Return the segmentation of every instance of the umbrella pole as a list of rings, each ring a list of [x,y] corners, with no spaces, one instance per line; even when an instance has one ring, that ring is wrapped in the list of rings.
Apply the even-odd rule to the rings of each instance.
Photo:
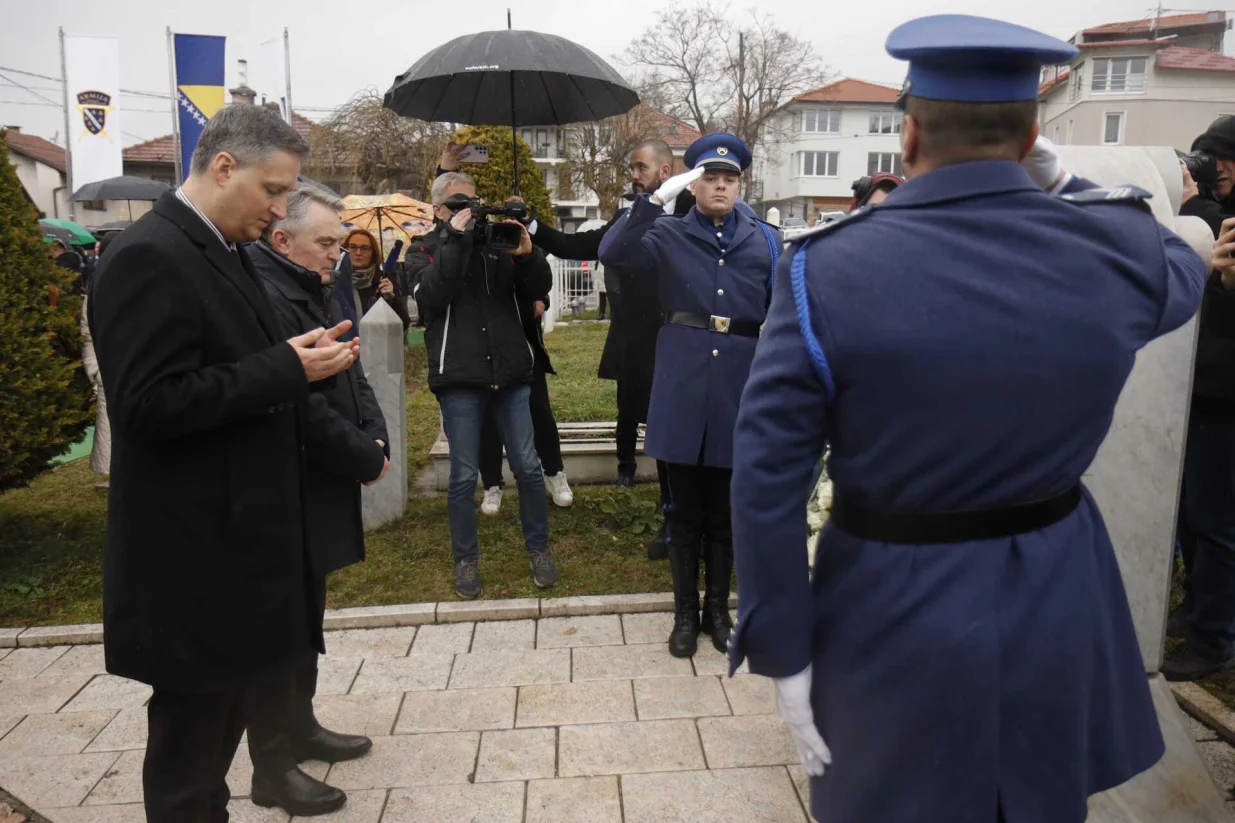
[[[509,74],[511,108],[512,144],[513,160],[514,182],[514,195],[521,195],[519,181],[518,158],[518,136],[516,132],[515,87],[514,74],[512,70]]]
[[[132,222],[131,200],[129,200],[125,202],[127,202],[130,222]]]

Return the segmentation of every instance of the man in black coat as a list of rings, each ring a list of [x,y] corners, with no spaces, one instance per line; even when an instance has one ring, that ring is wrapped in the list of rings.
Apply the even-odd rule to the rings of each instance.
[[[314,650],[323,651],[322,624],[306,535],[304,487],[304,408],[311,384],[333,376],[354,363],[359,344],[335,342],[341,327],[287,339],[241,243],[257,239],[265,225],[282,216],[308,145],[277,113],[255,105],[223,107],[205,127],[193,156],[191,176],[177,192],[165,195],[111,246],[95,282],[87,312],[112,417],[113,450],[104,572],[104,626],[107,671],[153,685],[143,779],[146,819],[151,823],[228,820],[226,774],[246,723],[282,726],[282,719],[259,699],[286,677],[287,668]]]
[[[599,378],[617,380],[618,399],[616,443],[620,487],[633,487],[636,468],[635,449],[639,424],[647,422],[655,362],[656,341],[663,319],[656,277],[634,276],[607,266],[604,275],[612,310],[612,319],[599,369]],[[627,210],[622,208],[599,230],[567,234],[533,221],[529,228],[535,245],[562,259],[598,260],[600,242],[612,226]],[[629,165],[633,195],[653,192],[672,175],[673,155],[664,140],[651,139],[640,143],[632,153]],[[666,204],[665,214],[671,216],[686,215],[694,205],[694,196],[683,191],[673,202]],[[663,526],[648,547],[648,559],[663,559],[665,555]],[[665,465],[658,460],[657,466],[663,503],[667,502],[667,478]]]
[[[325,608],[326,574],[365,559],[360,485],[376,483],[389,469],[388,435],[382,413],[358,359],[348,370],[314,387],[307,404],[306,449],[309,541],[321,611]],[[341,255],[340,242],[345,234],[338,217],[343,205],[338,198],[317,188],[301,184],[289,194],[286,217],[267,225],[261,241],[250,247],[251,256],[286,332],[294,334],[332,325],[342,319],[333,308],[327,288]],[[333,763],[360,757],[372,747],[368,737],[340,734],[323,728],[315,718],[313,705],[318,673],[316,652],[311,652],[290,679],[293,710],[289,734],[271,737],[262,726],[249,729],[248,741],[253,765],[253,797],[263,805],[277,805],[293,815],[321,814],[337,809],[346,800],[343,792],[307,775],[296,764],[309,759]]]

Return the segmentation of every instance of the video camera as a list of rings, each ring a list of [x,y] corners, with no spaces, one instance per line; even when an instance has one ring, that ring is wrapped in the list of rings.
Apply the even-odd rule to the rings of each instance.
[[[513,202],[497,206],[486,205],[479,198],[469,198],[464,195],[454,195],[446,200],[443,205],[454,213],[470,207],[474,221],[474,234],[475,242],[495,250],[504,251],[513,251],[520,247],[522,239],[522,230],[518,227],[491,220],[490,218],[511,219],[522,222],[528,217],[528,211],[525,203]]]
[[[1201,195],[1210,199],[1216,199],[1214,188],[1217,182],[1219,172],[1215,156],[1203,150],[1197,150],[1185,153],[1176,149],[1176,154],[1183,165],[1187,168]]]

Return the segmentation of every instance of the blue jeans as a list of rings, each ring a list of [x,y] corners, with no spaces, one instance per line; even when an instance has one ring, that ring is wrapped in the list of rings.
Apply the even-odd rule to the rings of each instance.
[[[1189,422],[1184,471],[1183,517],[1180,538],[1188,569],[1188,587],[1184,605],[1188,626],[1188,643],[1198,653],[1213,660],[1223,660],[1235,654],[1235,422],[1194,414]]]
[[[448,497],[448,513],[454,562],[477,561],[479,557],[475,495],[479,470],[482,422],[490,408],[507,449],[507,458],[518,486],[520,515],[526,547],[529,553],[548,549],[548,513],[544,481],[535,448],[534,433],[529,403],[530,386],[522,385],[494,391],[489,389],[459,388],[442,390],[437,396],[450,449],[451,464]]]

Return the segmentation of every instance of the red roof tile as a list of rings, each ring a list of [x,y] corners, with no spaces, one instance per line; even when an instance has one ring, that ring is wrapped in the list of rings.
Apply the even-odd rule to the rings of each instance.
[[[1157,69],[1172,69],[1202,71],[1235,72],[1235,58],[1202,49],[1178,47],[1170,47],[1159,52],[1156,58],[1155,65]]]
[[[1083,50],[1106,49],[1114,49],[1138,46],[1166,46],[1176,40],[1176,35],[1171,35],[1155,39],[1135,39],[1077,43],[1077,49]]]
[[[845,78],[835,82],[794,97],[793,102],[869,103],[890,104],[896,102],[900,95],[900,89],[850,78]]]
[[[1210,12],[1162,16],[1156,20],[1157,31],[1164,31],[1210,25],[1225,27],[1226,11],[1215,10]],[[1110,35],[1147,33],[1155,29],[1155,18],[1147,18],[1139,20],[1111,23],[1084,30],[1083,35]]]
[[[169,134],[140,143],[124,149],[123,158],[125,162],[136,163],[174,165],[175,159],[174,136]],[[307,141],[314,122],[293,111],[293,127]],[[266,103],[267,108],[278,108],[278,103]]]
[[[10,150],[51,167],[62,173],[66,172],[65,153],[64,149],[42,138],[36,136],[23,134],[18,130],[10,128],[4,131],[4,138],[7,145]]]
[[[1055,89],[1066,83],[1070,75],[1070,70],[1065,70],[1061,72],[1052,80],[1041,84],[1039,88],[1039,97],[1046,95]]]
[[[693,142],[701,137],[701,132],[684,122],[658,111],[649,110],[649,119],[651,125],[662,139],[673,149],[684,149],[690,146]]]

